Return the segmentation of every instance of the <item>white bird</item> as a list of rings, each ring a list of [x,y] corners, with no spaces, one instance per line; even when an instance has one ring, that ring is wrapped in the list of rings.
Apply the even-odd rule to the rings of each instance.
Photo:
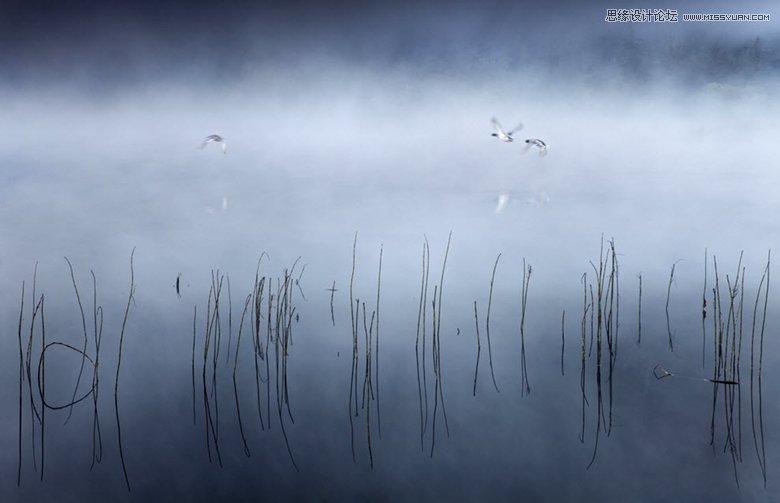
[[[546,156],[548,147],[546,143],[540,139],[532,138],[534,139],[526,139],[525,141],[526,145],[524,151],[525,153],[531,148],[535,146],[539,148],[539,156]]]
[[[225,141],[223,137],[217,134],[213,134],[206,137],[203,141],[200,148],[202,149],[205,148],[208,143],[220,143],[223,153],[226,153],[227,147]]]
[[[503,128],[499,121],[495,117],[491,118],[491,122],[496,132],[490,135],[493,136],[504,142],[512,142],[513,140],[512,135],[517,132],[523,129],[523,124],[519,123],[515,128],[507,132]]]

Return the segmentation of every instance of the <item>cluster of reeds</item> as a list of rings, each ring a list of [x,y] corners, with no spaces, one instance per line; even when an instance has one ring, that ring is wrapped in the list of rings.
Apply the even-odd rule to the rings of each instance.
[[[228,284],[227,328],[228,332],[227,363],[233,362],[231,376],[237,419],[244,456],[251,457],[251,451],[246,437],[240,403],[238,384],[238,365],[242,339],[247,324],[251,327],[252,343],[251,347],[255,381],[255,396],[260,430],[271,429],[272,410],[277,416],[281,432],[293,467],[298,470],[287,432],[286,422],[295,423],[290,403],[288,380],[288,358],[292,344],[293,322],[297,317],[294,302],[295,287],[304,296],[299,284],[301,273],[296,280],[293,275],[300,258],[295,261],[290,269],[284,269],[281,279],[260,275],[260,264],[267,255],[263,253],[258,261],[251,294],[246,295],[241,313],[234,352],[229,349],[232,338],[232,297],[230,291],[230,281],[218,271],[213,271],[206,307],[205,323],[202,337],[203,345],[201,373],[202,397],[207,452],[209,461],[215,460],[222,467],[219,434],[219,369],[218,362],[224,326],[221,303],[223,284]],[[197,344],[197,305],[193,317],[192,368],[193,404],[193,422],[197,423],[195,383],[195,360]]]
[[[659,363],[653,371],[657,379],[673,377],[709,382],[713,385],[710,420],[710,443],[715,451],[719,420],[721,416],[724,433],[722,452],[730,454],[735,480],[739,486],[738,464],[743,461],[741,368],[744,332],[747,322],[744,315],[746,294],[745,277],[746,268],[742,265],[743,253],[740,254],[734,278],[726,274],[725,291],[720,278],[717,257],[712,257],[714,284],[710,291],[710,303],[707,302],[708,255],[705,249],[704,290],[701,315],[703,344],[706,349],[708,312],[712,312],[712,376],[708,378],[680,374],[663,368]],[[753,444],[765,486],[767,473],[763,418],[762,371],[764,336],[768,303],[771,254],[768,254],[766,264],[757,287],[750,330],[750,409]],[[723,405],[722,414],[718,414],[719,403]]]
[[[738,484],[737,463],[742,458],[741,425],[741,390],[739,386],[739,365],[741,353],[743,332],[744,278],[745,269],[742,265],[742,254],[740,254],[736,273],[733,280],[726,274],[727,300],[723,301],[716,256],[713,256],[715,283],[713,290],[713,327],[714,331],[713,374],[713,391],[710,444],[715,447],[716,412],[719,387],[722,384],[725,416],[726,439],[724,443],[724,452],[728,451],[731,455],[735,478]],[[724,303],[728,305],[724,319]],[[735,408],[737,415],[735,422]]]
[[[499,261],[502,255],[499,253],[495,260],[491,276],[490,286],[488,298],[486,321],[486,335],[488,350],[488,356],[490,371],[492,382],[496,392],[500,392],[499,388],[496,381],[493,364],[491,340],[490,335],[490,317],[492,304],[493,290],[496,272]],[[481,352],[481,346],[479,330],[478,305],[476,299],[474,302],[474,313],[476,329],[476,336],[477,348],[473,388],[473,395],[476,396],[476,390],[478,378],[479,364]]]
[[[24,313],[25,283],[22,283],[18,329],[19,359],[18,457],[17,485],[21,484],[23,446],[24,386],[25,376],[28,393],[30,417],[30,428],[33,464],[34,470],[38,471],[38,457],[40,457],[40,480],[44,479],[45,445],[45,430],[46,408],[44,404],[45,396],[45,353],[43,349],[46,345],[45,325],[44,294],[37,295],[36,289],[37,277],[37,263],[33,275],[31,299],[32,303],[31,318],[28,333],[24,328]],[[37,378],[39,386],[34,386],[32,370],[33,353],[37,350],[35,346],[36,340],[40,340],[38,348],[39,354]],[[26,331],[27,339],[26,350],[23,346],[23,335]],[[36,338],[36,321],[39,325]],[[36,439],[40,445],[36,445]]]
[[[712,260],[715,284],[711,292],[713,343],[712,376],[709,380],[713,385],[713,393],[710,424],[710,444],[715,448],[716,440],[718,397],[722,395],[723,415],[723,425],[725,432],[722,451],[730,453],[735,479],[739,485],[737,463],[742,461],[742,396],[740,382],[740,367],[743,345],[745,289],[745,268],[742,264],[742,254],[740,254],[736,272],[733,278],[726,274],[726,291],[723,293],[718,270],[717,258],[713,256]],[[770,254],[768,254],[766,264],[757,288],[752,317],[750,345],[750,406],[752,435],[759,465],[766,485],[766,456],[764,442],[762,382],[763,347],[769,288]],[[759,318],[759,306],[763,296],[763,309]],[[706,310],[702,309],[702,318],[706,318]]]
[[[240,401],[238,367],[242,347],[249,349],[254,366],[254,394],[260,430],[270,429],[275,414],[293,468],[298,469],[287,432],[287,426],[294,423],[288,383],[288,359],[293,342],[293,323],[296,319],[295,294],[306,300],[300,282],[306,265],[296,271],[300,257],[278,277],[259,274],[264,252],[258,261],[251,292],[245,296],[233,349],[233,313],[230,277],[212,270],[203,324],[199,324],[198,307],[194,306],[192,344],[192,389],[193,423],[198,424],[198,395],[202,402],[208,460],[222,466],[222,446],[220,440],[220,351],[226,350],[225,366],[230,366],[236,414],[244,456],[251,457]],[[98,305],[97,278],[91,270],[92,290],[91,323],[85,309],[72,263],[66,257],[81,324],[81,345],[46,340],[45,295],[37,292],[37,264],[32,279],[31,307],[26,310],[26,284],[22,283],[18,329],[19,362],[18,461],[17,484],[21,485],[26,411],[28,418],[33,467],[43,481],[47,411],[68,410],[64,423],[68,424],[75,406],[92,398],[92,468],[103,459],[103,442],[99,412],[99,374],[103,328],[103,307]],[[738,466],[743,460],[743,446],[741,368],[746,331],[749,323],[750,424],[756,457],[766,486],[767,461],[763,415],[762,366],[769,291],[770,253],[756,289],[751,321],[746,319],[746,271],[740,254],[734,276],[727,274],[722,282],[716,256],[712,256],[714,286],[708,290],[710,257],[705,249],[704,284],[701,309],[703,365],[710,326],[712,331],[712,375],[706,378],[681,375],[656,365],[655,378],[679,377],[708,382],[713,385],[710,420],[710,444],[731,456],[735,479],[739,485]],[[593,276],[583,273],[580,361],[581,419],[579,442],[586,443],[587,409],[595,405],[593,443],[588,470],[596,460],[601,434],[611,435],[613,423],[613,391],[619,339],[619,267],[614,238],[605,244],[602,236],[598,261],[590,263]],[[354,295],[357,233],[352,247],[352,269],[349,281],[352,347],[348,409],[353,462],[357,460],[355,445],[356,429],[364,428],[370,468],[374,467],[373,427],[381,438],[380,387],[380,304],[383,246],[379,250],[374,307]],[[423,243],[421,280],[415,346],[420,419],[420,448],[434,457],[437,427],[442,423],[449,437],[449,428],[444,399],[442,364],[442,294],[452,235],[450,231],[443,257],[438,284],[430,288],[430,246],[426,236]],[[54,349],[72,351],[81,357],[76,383],[67,403],[55,403],[46,392],[46,354]],[[130,256],[130,286],[119,335],[114,388],[114,405],[119,456],[127,490],[131,487],[124,456],[119,409],[119,382],[125,331],[135,292],[134,249]],[[525,350],[526,309],[532,268],[524,259],[520,306],[520,354],[521,396],[530,393]],[[484,326],[492,384],[499,391],[493,367],[491,340],[491,307],[500,253],[493,264]],[[472,394],[476,395],[481,354],[479,306],[475,299],[476,359]],[[665,308],[669,350],[675,351],[669,311],[671,293],[677,261],[670,271]],[[565,374],[565,310],[561,314],[561,375]],[[639,285],[637,344],[641,344],[642,276],[638,275]],[[196,393],[196,353],[200,364],[201,394]],[[335,327],[333,300],[336,289],[334,281],[331,291],[331,321]],[[251,344],[243,344],[245,332],[251,336]],[[224,305],[223,286],[227,287],[227,309]],[[83,384],[91,368],[91,383]],[[592,369],[592,385],[588,379],[588,369]],[[29,326],[23,323],[29,311]]]
[[[103,323],[103,308],[97,304],[97,282],[94,272],[90,271],[92,282],[92,305],[93,337],[95,350],[94,355],[94,360],[88,356],[87,351],[89,338],[88,333],[86,317],[71,262],[65,258],[68,265],[82,323],[84,342],[82,349],[78,350],[64,343],[58,343],[83,355],[81,365],[71,401],[67,406],[69,411],[65,423],[69,421],[75,404],[91,395],[93,399],[93,417],[92,456],[91,469],[102,460],[102,438],[100,424],[98,404],[99,380],[99,362]],[[76,399],[86,360],[92,364],[93,370],[92,382],[90,391],[80,398]],[[132,255],[131,257],[131,272],[132,270]]]
[[[349,294],[351,321],[352,355],[350,369],[350,382],[348,406],[348,412],[350,420],[350,437],[353,462],[357,460],[355,448],[355,420],[360,417],[360,411],[364,411],[365,420],[364,424],[369,465],[373,470],[374,462],[372,435],[372,402],[376,403],[375,419],[379,437],[381,439],[380,383],[379,379],[380,301],[383,248],[380,246],[377,278],[375,308],[368,317],[367,304],[354,296],[354,285],[356,262],[357,232],[353,242],[352,267],[349,284]],[[360,366],[360,343],[361,337],[363,342],[362,386],[359,386]],[[331,303],[335,287],[335,281],[331,291]],[[360,319],[362,313],[362,338]],[[331,309],[332,321],[334,315]]]
[[[583,311],[581,327],[581,429],[579,437],[581,442],[585,442],[586,409],[589,405],[586,392],[586,362],[593,358],[595,370],[596,406],[596,424],[593,451],[588,468],[595,462],[600,434],[602,430],[608,437],[612,429],[613,387],[614,373],[618,347],[619,307],[619,269],[614,240],[609,240],[609,247],[605,250],[602,237],[599,255],[598,265],[590,262],[595,275],[594,282],[588,282],[587,273],[582,275],[583,291]],[[604,384],[607,388],[607,411],[605,414]],[[586,343],[588,336],[588,316],[590,320],[590,342]]]
[[[213,446],[218,464],[222,467],[222,462],[219,441],[219,413],[217,379],[217,361],[220,347],[222,326],[221,319],[221,295],[224,278],[218,271],[212,271],[212,282],[209,292],[206,313],[206,318],[203,341],[203,348],[201,374],[202,380],[202,392],[205,422],[206,443],[209,461],[213,461],[211,450]],[[208,387],[209,381],[211,385],[211,394],[209,394]],[[195,332],[193,332],[193,348],[195,343]],[[211,354],[211,365],[209,365],[209,358]],[[193,351],[193,366],[195,355]]]
[[[532,268],[523,257],[523,272],[521,292],[520,317],[520,347],[521,397],[530,393],[530,386],[528,378],[525,347],[525,322],[528,293]],[[493,363],[490,330],[490,317],[492,305],[493,291],[497,267],[501,256],[500,252],[494,263],[491,276],[485,324],[485,329],[488,351],[488,360],[492,382],[496,392],[501,392],[496,381]],[[474,313],[476,333],[477,350],[472,394],[476,397],[476,392],[481,352],[481,345],[479,327],[478,302],[474,300]],[[561,359],[563,366],[563,348]]]
[[[763,403],[762,370],[764,343],[768,302],[771,252],[767,252],[767,263],[757,290],[752,319],[750,350],[750,398],[751,424],[756,455],[762,474],[764,484],[766,488],[767,480],[766,454],[763,415]],[[758,329],[758,346],[756,346],[757,316],[762,288],[764,288],[760,327]]]
[[[90,470],[103,460],[103,440],[101,430],[99,410],[99,383],[100,353],[103,331],[103,308],[97,303],[97,280],[94,272],[90,271],[92,282],[92,339],[95,353],[90,357],[89,344],[89,329],[72,263],[66,258],[82,324],[83,344],[80,348],[62,341],[47,341],[46,337],[44,293],[37,295],[37,263],[34,270],[32,284],[32,310],[30,314],[29,330],[24,329],[24,315],[25,285],[23,281],[18,325],[19,363],[18,456],[17,485],[21,485],[23,458],[23,428],[25,383],[28,395],[33,466],[34,470],[39,472],[40,480],[44,479],[45,465],[46,411],[69,410],[63,423],[67,424],[72,416],[73,407],[91,397],[92,401],[92,452]],[[63,403],[54,403],[46,393],[46,353],[55,348],[69,350],[81,356],[79,371],[70,401]],[[128,317],[135,290],[133,261],[134,249],[130,258],[130,283],[127,303],[120,331],[114,389],[114,406],[117,429],[117,441],[124,481],[129,492],[130,484],[124,457],[119,409],[119,380],[124,336]],[[79,391],[87,362],[91,365],[92,376],[89,387],[79,395]],[[36,373],[32,372],[35,351],[38,355]],[[23,333],[27,334],[26,349],[23,343]]]
[[[418,395],[420,400],[420,434],[421,450],[425,450],[425,437],[430,423],[430,456],[433,457],[435,449],[437,417],[440,407],[447,437],[449,434],[449,428],[444,399],[442,370],[441,363],[441,331],[442,317],[441,312],[443,287],[448,256],[451,242],[452,233],[450,230],[443,259],[439,284],[434,286],[431,303],[431,342],[430,347],[433,377],[433,410],[429,417],[429,399],[426,360],[426,323],[428,303],[430,260],[430,247],[426,236],[424,240],[422,258],[422,269],[420,299],[419,303],[415,349],[417,368]]]

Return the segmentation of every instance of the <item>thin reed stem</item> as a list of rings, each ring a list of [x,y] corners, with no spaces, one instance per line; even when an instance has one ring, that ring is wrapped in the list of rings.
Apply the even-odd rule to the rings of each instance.
[[[522,286],[521,309],[520,334],[521,342],[521,396],[530,394],[531,389],[528,377],[526,360],[525,343],[524,330],[528,291],[532,269],[529,263],[526,269],[526,262],[523,258],[523,273]]]
[[[133,248],[130,258],[130,281],[128,297],[120,333],[118,355],[115,378],[114,395],[115,415],[117,427],[117,436],[119,448],[120,459],[124,478],[128,492],[131,490],[124,454],[121,431],[121,427],[119,409],[119,392],[118,394],[120,372],[125,330],[129,314],[130,306],[133,300],[135,288],[134,277],[134,258],[135,248]]]
[[[707,289],[708,261],[707,256],[707,248],[704,249],[704,278],[702,296],[702,314],[701,318],[702,330],[702,353],[701,357],[702,363],[702,368],[705,368],[706,339],[706,328],[707,306],[707,299],[706,301]]]
[[[423,244],[422,251],[422,257],[421,282],[416,331],[415,352],[418,395],[420,418],[420,442],[421,450],[424,450],[424,436],[427,425],[428,409],[427,384],[425,374],[425,333],[427,302],[427,288],[429,264],[429,248],[426,236]],[[420,350],[421,333],[422,335],[422,358]],[[423,396],[425,399],[423,403]]]
[[[490,331],[490,317],[492,302],[493,287],[494,283],[497,266],[501,256],[501,253],[499,253],[494,263],[491,277],[489,295],[486,319],[486,336],[488,348],[489,365],[493,384],[496,391],[500,392],[499,388],[496,381],[493,364]]]
[[[674,352],[673,341],[673,335],[671,329],[669,312],[669,308],[671,289],[674,279],[674,274],[677,261],[672,266],[667,290],[667,294],[665,308],[667,329],[668,335],[668,340],[670,351]]]
[[[74,289],[81,318],[83,330],[84,342],[82,352],[82,358],[79,371],[72,395],[72,401],[75,400],[83,373],[88,342],[88,336],[86,322],[86,318],[76,282],[72,265],[68,258],[64,257],[68,265],[72,284]],[[72,415],[72,407],[70,407],[66,418],[64,424],[68,423]]]
[[[250,305],[252,301],[252,294],[248,294],[246,298],[243,310],[241,315],[237,337],[233,367],[233,371],[232,375],[234,388],[234,393],[237,417],[241,438],[242,438],[243,450],[246,457],[251,457],[251,453],[246,440],[241,416],[238,391],[237,386],[237,369],[241,338],[245,318]]]
[[[90,469],[94,468],[95,464],[102,461],[102,436],[100,426],[98,406],[100,349],[102,339],[103,319],[103,313],[102,306],[98,306],[97,301],[97,293],[96,278],[94,271],[90,270],[93,286],[93,325],[95,345],[95,355],[92,390],[93,404],[93,424],[92,461]]]
[[[565,346],[565,310],[563,310],[561,320],[561,356],[560,360],[561,368],[561,376],[565,376],[564,360]]]
[[[22,460],[22,437],[23,429],[22,425],[23,419],[23,391],[24,369],[24,357],[22,341],[22,332],[25,290],[25,283],[22,282],[19,317],[18,330],[19,362],[19,397],[18,420],[18,458],[17,481],[17,487],[21,486]]]
[[[473,396],[476,396],[476,391],[478,376],[478,372],[481,349],[479,331],[479,326],[477,305],[477,301],[475,299],[474,304],[474,313],[476,333],[477,350],[474,376],[473,387]]]
[[[641,337],[642,315],[642,277],[641,272],[638,276],[639,282],[638,310],[638,330],[637,345],[641,345]]]
[[[376,408],[377,426],[379,438],[382,439],[381,428],[380,397],[379,374],[379,332],[380,310],[380,300],[381,278],[382,268],[383,246],[380,244],[379,265],[377,283],[376,310],[376,323],[375,346],[375,368],[376,390]]]
[[[197,310],[197,306],[194,306],[193,323],[192,351],[191,369],[192,375],[192,396],[193,418],[193,424],[197,424],[196,417],[196,407],[195,384],[195,358],[196,336]]]

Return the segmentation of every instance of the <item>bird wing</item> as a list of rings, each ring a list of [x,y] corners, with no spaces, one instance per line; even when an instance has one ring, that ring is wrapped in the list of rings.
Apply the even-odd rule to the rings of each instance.
[[[215,143],[221,143],[222,149],[225,154],[226,152],[226,144],[221,136],[213,134],[204,138],[201,144],[200,148],[202,149],[206,147],[208,143],[214,142]]]
[[[492,116],[491,121],[492,124],[499,136],[507,136],[507,135],[498,119]]]
[[[519,122],[517,126],[510,131],[509,131],[508,135],[511,135],[517,132],[518,132],[524,128],[524,124],[521,122]]]
[[[206,137],[202,141],[200,149],[201,148],[202,149],[206,147],[208,143],[216,141],[214,135],[210,135]]]

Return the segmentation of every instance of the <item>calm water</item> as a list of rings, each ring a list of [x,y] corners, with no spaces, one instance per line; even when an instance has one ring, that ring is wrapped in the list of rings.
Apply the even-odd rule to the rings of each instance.
[[[36,127],[16,144],[3,139],[4,170],[0,187],[1,380],[0,393],[0,498],[4,501],[130,499],[471,500],[630,501],[776,501],[779,362],[777,281],[770,277],[758,402],[758,333],[750,365],[754,302],[760,292],[759,328],[765,290],[759,288],[769,249],[777,242],[779,200],[774,193],[777,113],[770,99],[752,94],[738,100],[703,94],[670,102],[638,103],[618,93],[516,102],[487,98],[472,88],[453,90],[426,83],[417,95],[338,93],[310,98],[294,89],[273,100],[237,93],[208,104],[229,144],[228,152],[197,146],[214,124],[174,92],[140,108],[120,103],[89,109],[57,100],[17,100],[3,127],[24,116]],[[97,392],[68,410],[45,410],[42,448],[39,397],[37,372],[44,321],[46,341],[84,346],[82,321],[65,256],[72,262],[88,328],[87,355],[95,359],[92,270],[103,317]],[[590,289],[583,304],[583,274],[595,290],[602,236],[605,253],[614,237],[619,268],[610,324],[611,359],[604,326],[601,353],[592,331]],[[45,353],[45,395],[51,406],[71,402],[82,361],[80,353],[56,344]],[[490,138],[490,114],[512,109],[551,146],[545,158]],[[31,383],[22,382],[21,481],[19,487],[19,308],[23,281],[25,290],[22,335],[25,358],[34,304],[45,298],[32,333]],[[739,374],[713,376],[717,357],[714,257],[717,263],[727,355],[739,350]],[[264,282],[258,387],[252,338],[253,310],[240,320],[258,271]],[[114,390],[120,331],[130,288],[130,255],[134,248],[134,292],[124,336],[117,399],[124,459],[131,490],[128,494],[120,457]],[[212,278],[223,278],[218,322],[207,323]],[[76,398],[89,392],[94,368],[87,361]],[[425,343],[417,343],[421,291],[425,293]],[[425,237],[430,251],[428,289],[421,289]],[[524,262],[531,267],[521,339]],[[93,466],[93,441],[99,423],[103,457]],[[52,106],[74,127],[45,121]],[[737,280],[736,302],[729,317],[728,287]],[[658,363],[676,375],[657,380],[652,371]],[[587,342],[583,382],[581,343],[583,318]],[[601,356],[602,405],[598,399],[597,355]],[[361,117],[389,117],[365,130]],[[357,323],[357,357],[353,368],[353,318]],[[284,276],[297,260],[283,303]],[[442,266],[450,230],[452,235],[441,291]],[[702,291],[709,304],[702,333]],[[432,358],[434,330],[438,330],[438,359]],[[305,140],[296,137],[301,123],[307,123]],[[487,310],[490,299],[490,349],[488,353]],[[272,332],[267,338],[269,291]],[[476,387],[477,325],[480,348]],[[713,377],[741,385],[711,383]]]

